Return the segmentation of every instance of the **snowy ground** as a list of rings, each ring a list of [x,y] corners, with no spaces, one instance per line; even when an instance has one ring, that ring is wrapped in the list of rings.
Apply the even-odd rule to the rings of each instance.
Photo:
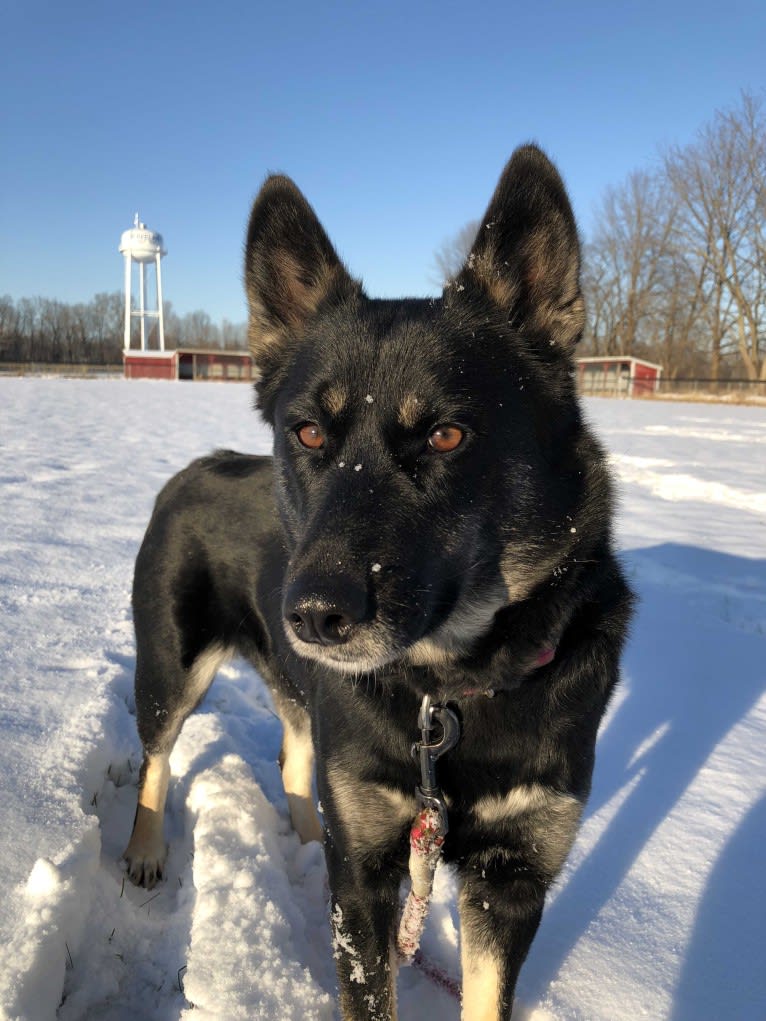
[[[0,863],[8,891],[0,904],[0,1018],[73,1021],[205,1021],[334,1019],[334,977],[319,846],[302,847],[290,831],[276,764],[280,733],[259,678],[238,662],[226,669],[185,729],[174,754],[169,820],[172,843],[168,880],[151,894],[125,885],[118,860],[131,828],[139,750],[131,713],[134,652],[129,600],[132,564],[156,492],[167,477],[193,457],[220,445],[263,453],[270,439],[251,411],[247,386],[0,378],[0,786]],[[624,665],[624,681],[601,737],[593,796],[579,840],[549,906],[520,983],[518,1017],[562,1021],[763,1021],[766,1011],[764,844],[766,821],[766,411],[756,408],[638,403],[591,401],[587,411],[612,453],[622,488],[618,538],[642,603]],[[423,947],[432,959],[457,975],[458,942],[451,876],[441,872]],[[459,1006],[415,971],[400,975],[401,1021],[438,1017],[456,1021]]]

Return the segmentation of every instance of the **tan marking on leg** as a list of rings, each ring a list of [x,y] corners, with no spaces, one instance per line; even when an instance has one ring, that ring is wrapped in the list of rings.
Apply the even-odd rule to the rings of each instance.
[[[459,899],[462,982],[462,1002],[461,1021],[501,1021],[500,1005],[501,995],[501,978],[499,961],[483,947],[476,944],[474,923],[471,919],[473,911],[469,906],[465,886],[460,891]]]
[[[545,807],[548,802],[554,795],[539,783],[518,785],[512,788],[503,796],[486,796],[480,799],[473,805],[472,812],[481,822],[492,824],[517,815]]]
[[[464,939],[461,951],[462,974],[463,976],[461,1021],[501,1021],[500,1006],[501,979],[497,960],[487,953],[477,953],[472,951]]]
[[[186,719],[202,701],[210,687],[219,669],[231,656],[231,649],[221,644],[213,644],[199,653],[187,672],[181,696],[172,713],[168,713],[159,744],[169,755]],[[164,712],[164,707],[158,704],[157,709]]]
[[[571,794],[552,790],[542,784],[534,783],[512,787],[503,797],[488,796],[476,802],[471,811],[478,821],[490,830],[509,821],[536,835],[529,843],[528,853],[533,854],[536,867],[551,880],[560,870],[570,850],[576,834],[583,807],[582,802]]]
[[[201,652],[195,660],[190,670],[185,686],[185,692],[183,705],[184,719],[203,698],[211,685],[219,668],[231,657],[231,650],[222,644],[214,644]]]
[[[161,876],[168,849],[164,837],[164,812],[170,775],[169,754],[146,755],[142,766],[137,808],[132,835],[123,857],[128,862],[128,873],[132,882],[151,888]]]
[[[473,814],[481,821],[487,824],[493,824],[524,813],[543,809],[568,815],[581,811],[581,804],[574,796],[564,793],[551,790],[541,784],[533,783],[514,786],[503,797],[487,796],[477,801],[472,808]]]
[[[218,669],[231,653],[222,644],[215,644],[202,651],[195,660],[186,676],[182,697],[172,714],[167,715],[161,736],[163,751],[145,751],[139,782],[138,802],[132,835],[123,857],[127,861],[129,878],[135,883],[150,888],[161,878],[167,852],[164,836],[164,813],[170,775],[169,758],[172,748],[185,720],[202,699],[210,686]],[[157,704],[157,713],[165,712],[164,706]]]
[[[378,847],[395,838],[399,832],[413,820],[417,812],[417,803],[414,796],[409,796],[392,787],[365,781],[336,765],[331,765],[328,770],[328,779],[335,807],[346,830],[348,841],[355,847]]]
[[[147,810],[161,814],[164,809],[170,775],[169,755],[160,754],[146,756],[144,773],[137,802]]]
[[[310,731],[297,731],[285,720],[283,724],[283,738],[280,758],[283,783],[287,799],[292,824],[303,844],[314,840],[323,841],[323,829],[314,802],[312,785],[314,772],[314,750]]]

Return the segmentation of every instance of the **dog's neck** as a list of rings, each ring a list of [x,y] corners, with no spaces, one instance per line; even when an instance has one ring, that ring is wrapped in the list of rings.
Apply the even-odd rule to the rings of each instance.
[[[480,698],[515,690],[528,681],[542,679],[547,668],[554,669],[561,645],[573,619],[590,592],[589,577],[595,582],[601,558],[596,555],[592,558],[572,560],[567,571],[555,571],[524,600],[509,604],[496,613],[490,628],[467,650],[419,664],[413,679],[416,690],[422,694],[429,693],[443,702]]]

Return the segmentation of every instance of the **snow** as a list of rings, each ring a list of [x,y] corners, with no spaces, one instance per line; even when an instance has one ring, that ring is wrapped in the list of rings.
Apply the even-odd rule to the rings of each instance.
[[[224,667],[205,702],[187,724],[172,756],[168,820],[171,848],[166,882],[150,893],[127,884],[119,861],[131,828],[140,753],[132,713],[133,638],[129,604],[132,564],[156,493],[165,479],[197,455],[221,446],[266,453],[271,438],[254,413],[247,386],[27,378],[0,380],[0,617],[4,639],[0,647],[0,861],[8,893],[0,903],[0,1018],[48,1021],[327,1019],[336,1018],[333,942],[320,846],[302,846],[290,829],[277,766],[280,732],[266,691],[255,673],[238,661]],[[520,981],[516,1021],[721,1021],[762,1021],[766,1013],[763,853],[766,819],[766,415],[760,407],[589,401],[586,411],[608,448],[622,488],[616,535],[641,603],[624,663],[623,682],[602,731],[592,797],[576,846],[553,894]],[[453,876],[439,869],[422,947],[430,962],[456,977],[460,967]],[[400,1021],[436,1016],[458,1021],[458,1003],[411,967],[399,975]]]

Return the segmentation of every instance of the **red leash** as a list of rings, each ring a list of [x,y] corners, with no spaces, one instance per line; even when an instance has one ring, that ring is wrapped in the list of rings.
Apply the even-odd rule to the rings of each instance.
[[[421,770],[421,783],[416,790],[420,808],[410,830],[410,846],[409,867],[411,886],[402,913],[397,940],[397,950],[401,964],[413,964],[418,970],[459,1002],[461,998],[461,985],[438,966],[424,958],[419,948],[432,893],[434,876],[441,854],[448,826],[447,813],[442,793],[436,782],[435,768],[437,759],[457,743],[460,732],[459,722],[455,714],[444,706],[432,704],[430,696],[425,695],[421,707],[418,720],[422,741],[413,746],[413,755],[419,759]],[[441,726],[440,740],[431,740],[435,722]]]
[[[411,827],[409,866],[411,885],[401,916],[397,942],[397,948],[400,961],[404,964],[411,964],[420,942],[425,923],[432,891],[434,874],[440,857],[445,834],[443,819],[435,808],[428,806],[421,809]]]
[[[461,1001],[461,984],[438,966],[424,958],[421,951],[417,950],[414,955],[412,963],[419,971],[436,985],[459,1002]]]
[[[431,695],[424,695],[417,720],[422,739],[412,747],[413,756],[420,761],[421,782],[416,791],[420,809],[411,827],[409,866],[411,885],[401,916],[397,939],[397,950],[400,964],[412,964],[439,987],[459,1001],[461,997],[461,985],[438,966],[424,958],[419,948],[432,893],[434,877],[448,828],[447,810],[442,792],[436,781],[436,763],[439,757],[456,745],[460,736],[460,726],[457,716],[444,705],[432,703]],[[556,646],[544,646],[538,650],[532,669],[547,666],[556,656]],[[483,694],[491,697],[495,694],[491,690],[467,691],[464,695]],[[441,729],[441,739],[431,740],[435,722]]]
[[[445,832],[443,816],[433,807],[424,807],[415,818],[410,833],[410,849],[409,868],[412,884],[402,912],[397,941],[398,956],[402,965],[411,964],[436,985],[457,1000],[461,999],[461,984],[438,966],[425,958],[419,948],[432,892],[434,875],[441,853]]]

